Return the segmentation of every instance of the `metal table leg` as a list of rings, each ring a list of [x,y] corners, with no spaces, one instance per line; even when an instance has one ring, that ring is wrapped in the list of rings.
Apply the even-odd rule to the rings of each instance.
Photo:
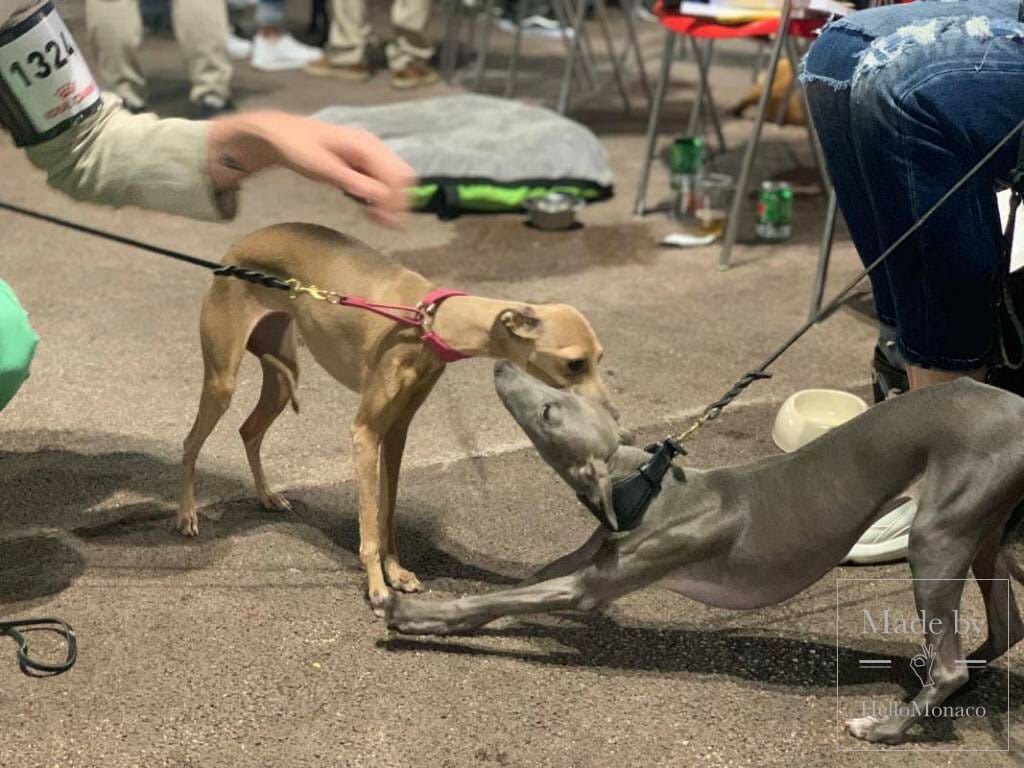
[[[659,117],[670,77],[670,73],[674,55],[676,37],[676,33],[670,30],[666,30],[661,69],[654,96],[648,123],[644,161],[641,173],[634,209],[634,215],[643,216],[646,212],[646,197],[657,138]]]
[[[726,224],[725,234],[719,260],[719,268],[724,270],[730,266],[731,252],[738,235],[742,205],[745,199],[751,172],[780,58],[788,35],[788,30],[792,12],[792,0],[784,0],[779,28],[772,50],[752,134],[746,148],[730,211]]]

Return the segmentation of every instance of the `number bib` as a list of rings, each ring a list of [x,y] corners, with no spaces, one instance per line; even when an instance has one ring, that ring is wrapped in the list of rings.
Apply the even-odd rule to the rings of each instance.
[[[19,146],[37,144],[53,138],[98,109],[100,105],[100,90],[85,60],[62,19],[50,2],[37,12],[13,27],[0,33],[0,121],[10,129]]]

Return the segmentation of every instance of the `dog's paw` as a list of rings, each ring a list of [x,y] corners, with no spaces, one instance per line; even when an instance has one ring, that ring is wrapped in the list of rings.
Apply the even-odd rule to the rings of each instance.
[[[878,718],[867,716],[869,717],[854,718],[845,721],[844,726],[849,733],[856,738],[861,739],[867,739],[868,735],[871,731],[880,721]]]
[[[178,517],[175,523],[175,530],[182,535],[188,537],[193,537],[198,536],[198,517],[194,514],[189,517]]]
[[[386,573],[388,582],[392,588],[401,592],[410,593],[420,592],[422,589],[422,585],[414,573],[403,568],[396,563],[387,564]]]
[[[392,597],[390,590],[385,587],[381,590],[370,590],[367,596],[372,611],[375,616],[379,618],[385,618],[387,609]]]
[[[873,743],[898,744],[904,742],[905,722],[900,718],[891,718],[881,719],[869,716],[845,721],[846,729],[855,737]]]
[[[274,512],[291,512],[293,508],[291,504],[283,495],[276,493],[269,493],[264,497],[260,497],[260,503],[263,509]]]

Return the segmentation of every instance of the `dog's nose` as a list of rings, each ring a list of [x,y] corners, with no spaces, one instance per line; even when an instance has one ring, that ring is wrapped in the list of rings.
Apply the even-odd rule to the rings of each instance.
[[[509,370],[511,366],[508,361],[502,360],[496,363],[494,367],[494,374],[495,378],[503,377]]]

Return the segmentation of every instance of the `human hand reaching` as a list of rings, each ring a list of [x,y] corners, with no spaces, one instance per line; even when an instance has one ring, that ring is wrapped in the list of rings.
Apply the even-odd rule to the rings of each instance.
[[[408,190],[416,180],[413,170],[373,134],[360,129],[329,125],[315,120],[281,112],[255,112],[234,115],[216,120],[210,124],[209,143],[210,178],[218,190],[234,188],[247,176],[272,166],[285,167],[307,178],[336,187],[370,204],[370,216],[383,225],[396,226],[408,204]]]

